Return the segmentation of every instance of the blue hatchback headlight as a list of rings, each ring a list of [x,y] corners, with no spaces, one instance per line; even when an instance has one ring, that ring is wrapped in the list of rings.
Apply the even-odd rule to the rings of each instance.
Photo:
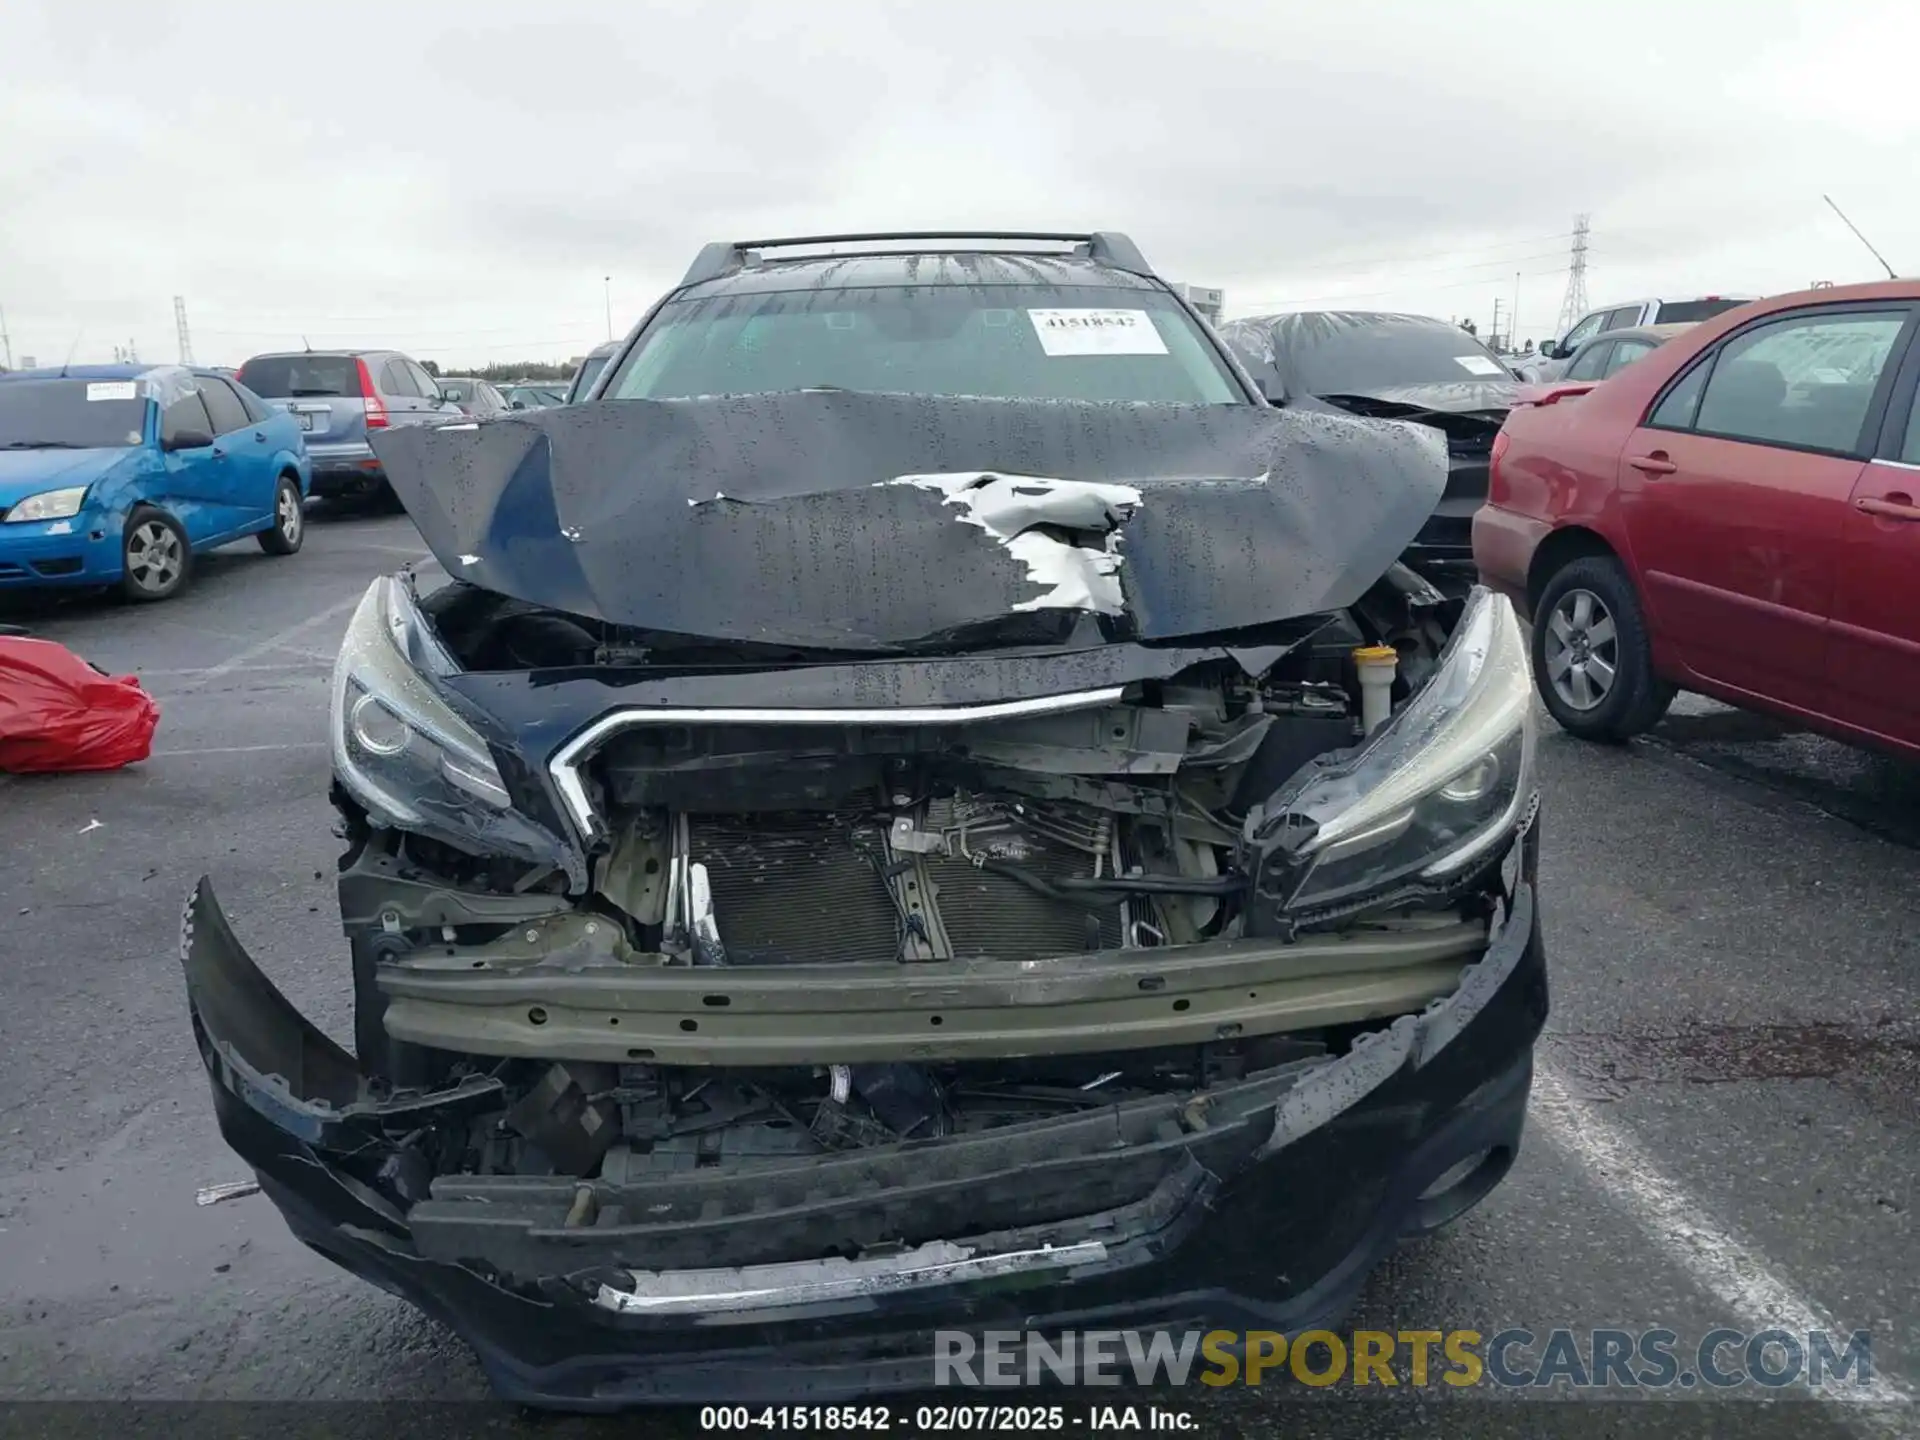
[[[88,487],[83,485],[47,491],[30,496],[8,509],[4,517],[5,523],[20,523],[66,519],[77,515],[83,507]]]

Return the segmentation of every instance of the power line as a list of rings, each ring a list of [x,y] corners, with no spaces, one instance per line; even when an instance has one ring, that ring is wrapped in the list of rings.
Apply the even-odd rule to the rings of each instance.
[[[413,328],[403,322],[386,319],[369,321],[362,327],[352,331],[323,332],[306,329],[296,322],[266,328],[250,329],[226,329],[203,327],[201,333],[226,338],[249,338],[272,337],[297,334],[313,339],[355,340],[374,332],[409,332]],[[520,327],[504,326],[454,332],[428,331],[432,339],[459,340],[471,337],[511,333]],[[598,330],[589,322],[566,322],[576,328]]]
[[[363,324],[369,328],[351,331],[323,332],[304,329],[297,317],[285,324],[251,329],[233,329],[202,326],[201,335],[240,340],[271,338],[301,334],[312,340],[360,340],[371,330],[408,331],[406,311],[380,316],[327,316],[336,323]],[[1357,257],[1288,268],[1294,273],[1319,273],[1340,269],[1359,271],[1367,267],[1439,259],[1462,254],[1482,254],[1563,239],[1570,231],[1456,249],[1431,250],[1415,255]],[[1453,274],[1493,266],[1515,265],[1546,257],[1532,254],[1485,259],[1407,273],[1416,274]],[[432,330],[429,337],[439,341],[463,342],[479,337],[510,333],[517,327],[506,326],[448,332]],[[449,345],[428,353],[445,353],[452,348],[507,349],[526,344],[573,344],[583,336],[558,341],[504,342],[491,346]],[[1255,300],[1236,304],[1236,309],[1259,306],[1309,302]],[[254,315],[261,319],[281,312],[255,311]],[[590,323],[579,323],[578,328],[586,332]]]
[[[242,316],[297,325],[317,318],[326,322],[383,324],[431,318],[444,314],[449,306],[467,302],[451,299],[438,305],[416,306],[396,305],[382,309],[379,313],[344,313],[322,304],[317,315],[315,306],[242,302],[232,308]],[[661,291],[671,288],[671,282],[663,282],[654,288]],[[230,313],[222,306],[222,313]]]
[[[1415,289],[1423,292],[1480,287],[1494,282],[1488,278],[1478,278],[1449,284],[1412,287],[1399,287],[1369,292],[1344,292],[1339,294],[1283,300],[1267,300],[1238,303],[1233,307],[1242,314],[1267,308],[1305,307],[1319,304],[1358,299],[1369,299],[1413,293]],[[1560,273],[1556,268],[1530,272],[1516,272],[1531,276],[1539,276]]]
[[[1358,270],[1377,265],[1411,263],[1461,254],[1479,254],[1566,239],[1572,232],[1559,232],[1555,234],[1507,242],[1430,251],[1411,256],[1365,257],[1338,260],[1310,265],[1288,265],[1288,273],[1311,273],[1329,270]],[[1512,263],[1506,261],[1486,263]]]
[[[1429,270],[1403,271],[1399,274],[1413,276],[1458,274],[1487,267],[1523,264],[1530,261],[1557,257],[1558,251],[1479,262],[1470,265],[1437,267]],[[1406,293],[1405,287],[1392,290],[1327,295],[1303,300],[1273,300],[1265,299],[1236,302],[1235,308],[1242,311],[1272,306],[1310,304],[1346,298],[1365,298],[1369,295]],[[1485,283],[1480,280],[1470,280],[1461,283],[1467,285]],[[1432,289],[1459,288],[1454,286],[1431,286]]]

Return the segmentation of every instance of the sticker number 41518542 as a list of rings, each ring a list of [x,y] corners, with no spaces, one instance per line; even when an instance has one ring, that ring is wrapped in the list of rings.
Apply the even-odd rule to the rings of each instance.
[[[1053,357],[1103,355],[1165,355],[1169,353],[1164,340],[1147,311],[1136,309],[1075,308],[1071,309],[1031,309],[1027,312],[1045,355]]]

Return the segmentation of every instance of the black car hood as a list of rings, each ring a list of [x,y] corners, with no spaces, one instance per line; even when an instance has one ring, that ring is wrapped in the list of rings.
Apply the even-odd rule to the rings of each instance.
[[[1109,638],[1151,641],[1225,632],[1352,604],[1408,546],[1443,493],[1447,464],[1439,436],[1406,426],[1248,405],[1193,406],[1016,401],[815,391],[741,397],[592,403],[449,427],[390,429],[372,441],[394,489],[450,576],[532,603],[643,630],[737,641],[899,654],[1015,622],[1042,625],[1094,611]]]
[[[1353,393],[1355,397],[1380,402],[1384,405],[1440,414],[1504,416],[1515,405],[1520,385],[1516,380],[1488,378],[1410,385],[1369,387]]]

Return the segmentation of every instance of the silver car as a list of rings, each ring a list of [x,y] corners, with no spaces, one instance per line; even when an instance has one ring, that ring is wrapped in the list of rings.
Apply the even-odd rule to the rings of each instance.
[[[1574,354],[1584,344],[1602,334],[1657,325],[1696,324],[1759,298],[1743,294],[1641,300],[1604,307],[1584,314],[1561,338],[1544,341],[1536,355],[1517,367],[1523,380],[1542,383],[1563,377]]]
[[[534,410],[552,407],[566,403],[566,384],[561,382],[547,383],[534,383],[509,386],[503,393],[509,409],[515,411]]]
[[[453,402],[468,416],[479,419],[488,419],[507,413],[509,409],[508,401],[492,383],[476,377],[443,377],[438,382],[443,397]]]
[[[385,475],[367,440],[370,430],[440,422],[463,414],[461,407],[445,395],[434,378],[410,357],[392,350],[293,351],[252,357],[240,369],[241,382],[272,405],[292,413],[300,425],[313,466],[312,493],[316,496],[390,496]]]

